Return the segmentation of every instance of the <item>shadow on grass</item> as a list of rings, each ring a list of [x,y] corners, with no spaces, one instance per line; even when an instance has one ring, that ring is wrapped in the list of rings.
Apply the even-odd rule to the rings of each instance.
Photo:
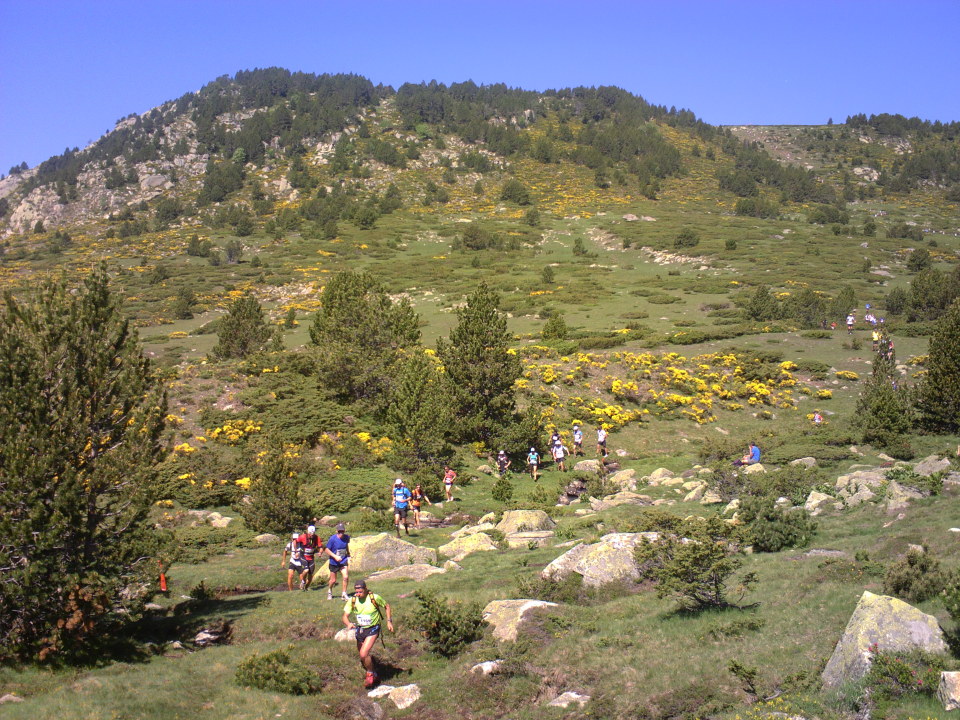
[[[149,611],[132,627],[131,640],[147,647],[162,645],[176,641],[190,643],[201,630],[216,628],[224,635],[222,642],[228,642],[230,628],[236,619],[251,612],[268,603],[271,599],[264,593],[253,595],[235,596],[184,601],[168,609]],[[149,657],[150,652],[143,652],[143,658]]]

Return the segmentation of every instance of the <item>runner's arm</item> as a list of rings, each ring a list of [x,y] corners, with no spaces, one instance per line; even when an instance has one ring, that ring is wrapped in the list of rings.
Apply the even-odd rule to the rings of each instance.
[[[387,623],[387,627],[390,632],[394,632],[394,626],[392,622],[392,615],[391,606],[385,602],[384,605],[385,612]]]
[[[349,612],[345,611],[342,616],[342,620],[343,624],[348,628],[346,629],[352,629],[356,627],[350,620]]]

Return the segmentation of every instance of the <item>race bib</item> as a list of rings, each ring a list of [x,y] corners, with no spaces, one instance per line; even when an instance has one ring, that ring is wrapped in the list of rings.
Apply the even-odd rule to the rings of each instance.
[[[356,624],[362,627],[366,627],[372,625],[372,616],[368,614],[356,614]]]

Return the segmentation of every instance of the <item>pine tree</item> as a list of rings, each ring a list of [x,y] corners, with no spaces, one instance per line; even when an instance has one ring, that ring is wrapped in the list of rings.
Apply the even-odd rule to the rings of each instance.
[[[518,357],[509,351],[508,344],[511,338],[507,330],[506,316],[499,310],[499,295],[482,282],[475,292],[469,296],[466,306],[457,310],[458,324],[451,332],[449,341],[438,340],[437,350],[450,381],[453,398],[452,405],[455,417],[455,432],[457,439],[465,441],[484,441],[490,448],[496,439],[502,437],[509,427],[517,422],[513,384],[522,372],[522,365]]]
[[[446,375],[437,364],[421,352],[416,352],[399,363],[385,418],[396,430],[391,435],[399,440],[398,452],[405,457],[405,465],[431,464],[435,466],[449,459],[452,450],[446,440],[449,435],[452,419]]]
[[[896,361],[881,352],[875,354],[871,378],[864,385],[858,400],[855,423],[862,431],[864,443],[872,443],[884,449],[906,448],[909,444],[906,437],[912,428],[914,414],[911,392],[903,383],[896,370]]]
[[[955,300],[938,322],[930,341],[926,373],[919,388],[918,407],[922,423],[927,427],[935,431],[957,433],[960,429],[960,338],[960,300]]]
[[[777,319],[780,315],[780,308],[777,300],[766,285],[760,285],[755,290],[745,310],[748,317],[753,320],[760,321],[764,321]]]
[[[160,437],[166,412],[162,388],[142,354],[137,335],[122,315],[119,299],[110,293],[105,266],[100,266],[73,293],[63,281],[42,285],[34,301],[18,301],[7,293],[0,314],[0,500],[0,659],[51,661],[93,657],[122,624],[135,619],[149,588],[147,579],[155,573],[159,535],[147,518],[157,462],[162,452]]]
[[[300,500],[300,490],[302,483],[302,478],[291,459],[287,457],[283,448],[279,447],[270,451],[259,467],[249,488],[249,502],[240,503],[236,508],[249,528],[255,531],[282,534],[301,524],[308,511]]]
[[[273,337],[272,329],[266,323],[260,303],[251,295],[247,294],[236,299],[230,306],[226,315],[220,319],[217,326],[218,342],[211,353],[215,359],[244,358],[253,353],[262,350]]]
[[[382,410],[388,402],[392,374],[401,349],[417,345],[420,337],[419,318],[408,301],[394,303],[381,285],[369,274],[346,271],[334,275],[324,290],[321,307],[314,317],[310,330],[311,340],[316,349],[320,383],[342,399],[350,401],[363,401],[375,409]]]

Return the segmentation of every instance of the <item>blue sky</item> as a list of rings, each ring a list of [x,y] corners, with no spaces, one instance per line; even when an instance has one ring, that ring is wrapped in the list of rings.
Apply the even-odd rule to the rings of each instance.
[[[580,0],[399,0],[391,2],[326,0],[273,2],[207,0],[0,0],[0,174],[22,161],[32,166],[68,147],[85,146],[130,112],[142,112],[237,70],[273,66],[310,72],[353,72],[387,85],[424,81],[496,83],[536,90],[584,85],[617,85],[660,105],[688,108],[712,124],[820,124],[856,113],[894,113],[946,121],[960,121],[960,0],[834,0],[659,0]]]

